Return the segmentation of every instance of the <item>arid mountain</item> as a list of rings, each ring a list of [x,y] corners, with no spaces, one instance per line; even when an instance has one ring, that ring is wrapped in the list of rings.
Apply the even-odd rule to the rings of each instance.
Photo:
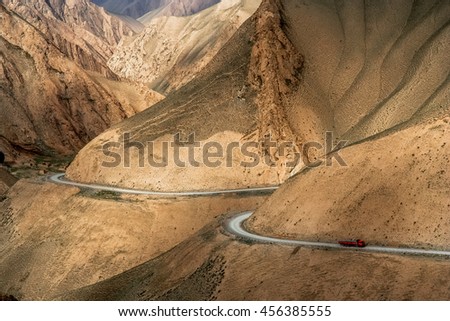
[[[236,31],[243,22],[253,14],[259,5],[260,1],[239,0],[225,0],[192,16],[178,17],[176,13],[160,13],[140,19],[146,26],[144,31],[130,39],[125,39],[119,46],[110,60],[108,65],[119,75],[133,80],[151,84],[151,87],[161,92],[169,92],[179,88],[194,78],[199,71],[206,66],[209,62]]]
[[[130,1],[114,0],[92,0],[92,2],[104,8],[112,13],[124,15],[132,17],[137,19],[145,14],[150,11],[156,10],[162,6],[168,0],[134,0]]]
[[[445,1],[396,3],[394,9],[383,2],[375,4],[361,2],[337,3],[326,1],[312,2],[287,1],[265,1],[250,21],[246,22],[205,69],[191,82],[151,109],[118,125],[89,144],[79,155],[68,171],[68,175],[76,180],[142,188],[169,190],[226,188],[240,186],[278,184],[297,171],[282,164],[309,141],[323,142],[325,131],[333,131],[336,139],[345,138],[357,142],[401,124],[421,122],[435,114],[448,112],[449,62],[446,48],[449,36],[450,5]],[[225,145],[231,142],[259,142],[270,136],[278,143],[295,142],[294,147],[284,156],[277,154],[280,150],[263,148],[261,158],[268,154],[277,167],[260,164],[254,167],[230,166],[188,166],[181,168],[172,162],[163,168],[138,163],[139,154],[133,150],[135,162],[129,167],[98,167],[99,161],[112,162],[100,149],[101,141],[119,141],[122,134],[128,133],[133,141],[145,144],[153,140],[157,146],[162,146],[162,141],[173,141],[173,135],[182,132],[183,141],[192,132],[202,143],[217,141]],[[236,155],[234,159],[238,165],[244,156]],[[304,162],[313,161],[302,154]],[[161,151],[153,151],[157,156],[162,157]]]
[[[33,153],[44,154],[71,154],[77,151],[93,138],[113,124],[149,106],[161,97],[140,85],[122,80],[105,64],[114,46],[123,34],[131,32],[121,21],[107,15],[104,11],[87,2],[67,3],[58,7],[62,2],[56,2],[50,7],[45,1],[20,2],[4,1],[8,7],[0,5],[1,24],[0,37],[0,68],[1,80],[0,95],[2,119],[6,120],[0,127],[0,147],[10,160]],[[92,16],[85,14],[92,6],[94,11]],[[84,3],[89,4],[88,8],[79,7]],[[78,16],[73,12],[85,12]]]
[[[138,19],[137,18],[141,17],[150,12],[152,16],[156,14],[175,16],[185,16],[194,14],[219,2],[221,0],[134,0],[130,1],[114,0],[91,0],[96,4],[105,8],[110,12],[128,16]]]
[[[226,235],[222,223],[230,215],[245,210],[256,210],[245,227],[260,234],[337,243],[341,238],[364,239],[368,244],[449,250],[450,149],[450,86],[449,73],[450,5],[448,1],[400,1],[264,0],[255,14],[245,22],[194,79],[154,106],[112,127],[82,148],[65,175],[76,181],[151,190],[212,190],[283,183],[279,190],[266,199],[265,195],[237,195],[163,199],[62,186],[35,180],[18,182],[0,203],[0,277],[0,293],[22,299],[131,300],[449,300],[450,261],[432,256],[412,256],[343,249],[330,250],[259,243]],[[350,144],[335,151],[320,147],[328,130],[334,134],[333,144],[347,138]],[[243,153],[237,146],[254,145],[254,153]],[[301,156],[294,167],[287,167],[295,152]],[[283,150],[272,143],[291,144]],[[200,163],[181,166],[193,158]],[[260,158],[260,163],[250,164],[252,158]],[[213,155],[206,163],[204,154]],[[339,155],[346,164],[335,161]],[[314,161],[316,167],[303,166]],[[327,167],[326,159],[334,161]]]
[[[195,14],[212,6],[220,2],[225,2],[229,0],[166,0],[161,3],[160,7],[147,13],[139,18],[138,20],[143,23],[146,24],[150,23],[152,19],[156,17],[167,16],[175,16],[179,17],[188,16]],[[256,2],[260,3],[258,0]]]

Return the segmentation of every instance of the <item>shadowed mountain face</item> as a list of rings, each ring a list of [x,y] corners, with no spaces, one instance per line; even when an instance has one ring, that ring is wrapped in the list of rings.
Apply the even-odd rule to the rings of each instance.
[[[56,1],[48,2],[39,0],[21,2],[5,1],[0,6],[0,14],[2,26],[0,33],[0,85],[1,117],[4,121],[0,126],[0,149],[4,151],[9,161],[26,155],[55,153],[62,154],[71,154],[77,151],[93,138],[111,125],[152,104],[159,96],[131,82],[122,82],[122,91],[115,91],[119,86],[119,77],[109,69],[106,63],[114,47],[123,35],[133,33],[124,22],[107,14],[103,10],[86,1]]]
[[[103,7],[113,13],[125,15],[135,18],[143,16],[149,12],[159,12],[164,15],[173,16],[186,16],[194,14],[219,2],[221,0],[134,0],[130,1],[112,0],[91,0],[96,4]]]
[[[134,0],[130,1],[112,0],[92,0],[92,2],[104,8],[110,12],[118,14],[125,15],[135,18],[139,18],[148,12],[159,8],[164,5],[166,0]]]

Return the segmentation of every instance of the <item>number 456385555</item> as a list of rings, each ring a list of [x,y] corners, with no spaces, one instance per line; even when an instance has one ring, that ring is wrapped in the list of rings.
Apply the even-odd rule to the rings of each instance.
[[[259,313],[265,316],[304,316],[308,316],[312,317],[314,316],[318,317],[323,316],[331,316],[331,306],[264,306]]]

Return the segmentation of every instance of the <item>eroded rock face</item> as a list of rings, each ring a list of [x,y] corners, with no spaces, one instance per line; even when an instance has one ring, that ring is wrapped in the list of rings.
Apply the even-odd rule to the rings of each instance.
[[[133,0],[129,1],[113,0],[92,0],[92,2],[98,5],[103,7],[110,12],[118,14],[126,15],[134,18],[138,18],[142,16],[148,12],[160,8],[167,0]]]
[[[188,16],[199,12],[217,3],[221,2],[221,0],[165,0],[165,5],[161,11],[160,15],[173,16]]]
[[[256,33],[252,50],[248,79],[251,86],[258,92],[257,103],[259,112],[258,119],[258,125],[254,134],[261,142],[268,137],[279,145],[286,144],[292,144],[288,149],[281,152],[275,148],[265,147],[264,151],[281,169],[281,164],[286,162],[286,158],[292,158],[295,152],[299,152],[302,139],[295,136],[289,123],[284,106],[284,99],[298,89],[300,82],[300,74],[304,59],[289,39],[282,27],[282,3],[278,1],[264,1],[260,8],[252,18],[255,22]]]
[[[45,1],[37,1],[30,5],[7,0],[8,7],[0,4],[0,17],[2,27],[0,31],[0,94],[2,122],[0,126],[0,147],[10,157],[9,161],[35,153],[48,153],[71,154],[82,148],[85,144],[114,123],[134,114],[138,110],[150,105],[160,97],[140,86],[127,82],[123,82],[122,92],[115,91],[119,85],[119,77],[107,67],[105,62],[112,48],[109,42],[114,43],[115,35],[96,36],[82,27],[85,23],[75,26],[76,19],[82,19],[82,15],[76,18],[67,12],[81,10],[68,2],[62,6],[44,6]],[[107,31],[107,16],[103,11],[104,19],[95,23],[104,24]],[[72,21],[67,24],[64,20]]]

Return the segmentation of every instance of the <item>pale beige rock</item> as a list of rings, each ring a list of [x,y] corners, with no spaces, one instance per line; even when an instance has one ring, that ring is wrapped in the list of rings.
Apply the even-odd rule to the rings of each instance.
[[[194,78],[199,71],[203,69],[247,18],[254,13],[260,4],[260,0],[232,0],[223,2],[190,16],[179,16],[175,13],[163,12],[139,19],[147,26],[141,33],[131,38],[125,39],[119,45],[108,63],[109,67],[119,75],[127,78],[149,84],[158,91],[167,93],[179,88]]]

